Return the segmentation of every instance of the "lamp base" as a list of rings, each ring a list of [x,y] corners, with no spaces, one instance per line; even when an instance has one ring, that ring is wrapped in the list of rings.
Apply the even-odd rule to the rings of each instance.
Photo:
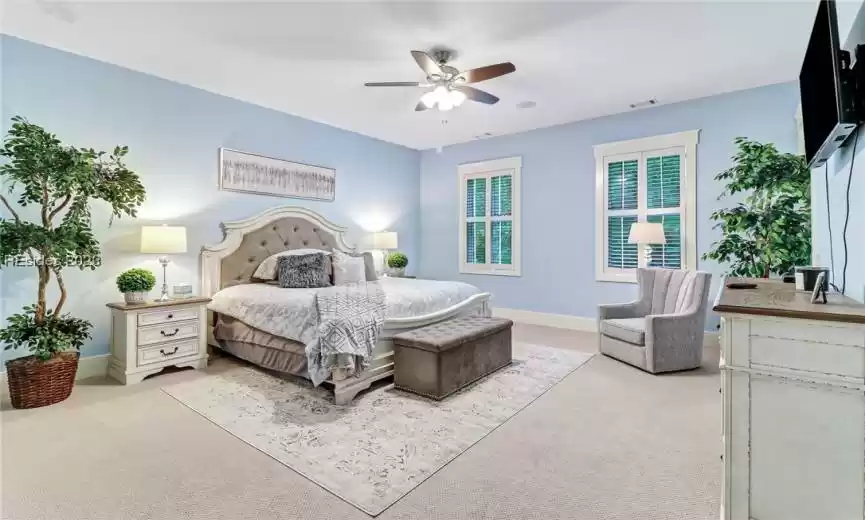
[[[167,256],[163,256],[158,259],[163,268],[163,279],[162,290],[160,298],[153,301],[157,302],[166,302],[171,300],[171,299],[168,293],[167,278],[167,266],[170,260]]]

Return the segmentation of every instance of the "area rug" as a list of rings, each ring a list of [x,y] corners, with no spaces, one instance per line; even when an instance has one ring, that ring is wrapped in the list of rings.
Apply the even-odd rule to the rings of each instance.
[[[237,437],[277,460],[370,515],[377,515],[491,432],[591,358],[591,354],[528,344],[514,344],[514,361],[511,365],[439,402],[394,389],[388,385],[361,394],[348,406],[333,405],[332,393],[297,379],[284,379],[249,366],[239,366],[218,374],[164,388],[165,392]]]

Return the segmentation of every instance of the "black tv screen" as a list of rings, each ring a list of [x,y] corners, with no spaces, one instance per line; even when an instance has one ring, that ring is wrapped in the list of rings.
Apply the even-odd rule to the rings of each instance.
[[[819,4],[814,24],[803,62],[799,78],[806,159],[811,167],[821,166],[855,129],[857,123],[849,92],[853,82],[849,75],[849,54],[842,50],[839,40],[835,0],[822,0]]]

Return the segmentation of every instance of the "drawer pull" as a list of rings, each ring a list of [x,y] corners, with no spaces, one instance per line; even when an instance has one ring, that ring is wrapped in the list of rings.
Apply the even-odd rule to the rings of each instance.
[[[179,333],[180,328],[175,328],[173,333],[167,333],[163,330],[160,330],[160,334],[165,337],[171,337]]]
[[[177,353],[179,348],[178,346],[175,346],[172,352],[165,352],[165,350],[161,349],[160,348],[160,353],[165,357],[167,357],[173,355]]]
[[[167,316],[167,319],[173,319],[174,316],[173,313],[169,313]]]

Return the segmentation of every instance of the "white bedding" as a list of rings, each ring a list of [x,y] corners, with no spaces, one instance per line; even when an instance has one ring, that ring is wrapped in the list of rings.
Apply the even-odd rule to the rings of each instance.
[[[209,309],[238,319],[251,326],[271,334],[307,344],[314,340],[318,325],[318,316],[315,306],[315,292],[321,289],[287,289],[271,284],[256,283],[237,285],[219,291],[212,298]],[[481,292],[477,287],[459,282],[422,280],[387,277],[378,281],[385,294],[387,309],[385,319],[420,316],[448,308]]]

